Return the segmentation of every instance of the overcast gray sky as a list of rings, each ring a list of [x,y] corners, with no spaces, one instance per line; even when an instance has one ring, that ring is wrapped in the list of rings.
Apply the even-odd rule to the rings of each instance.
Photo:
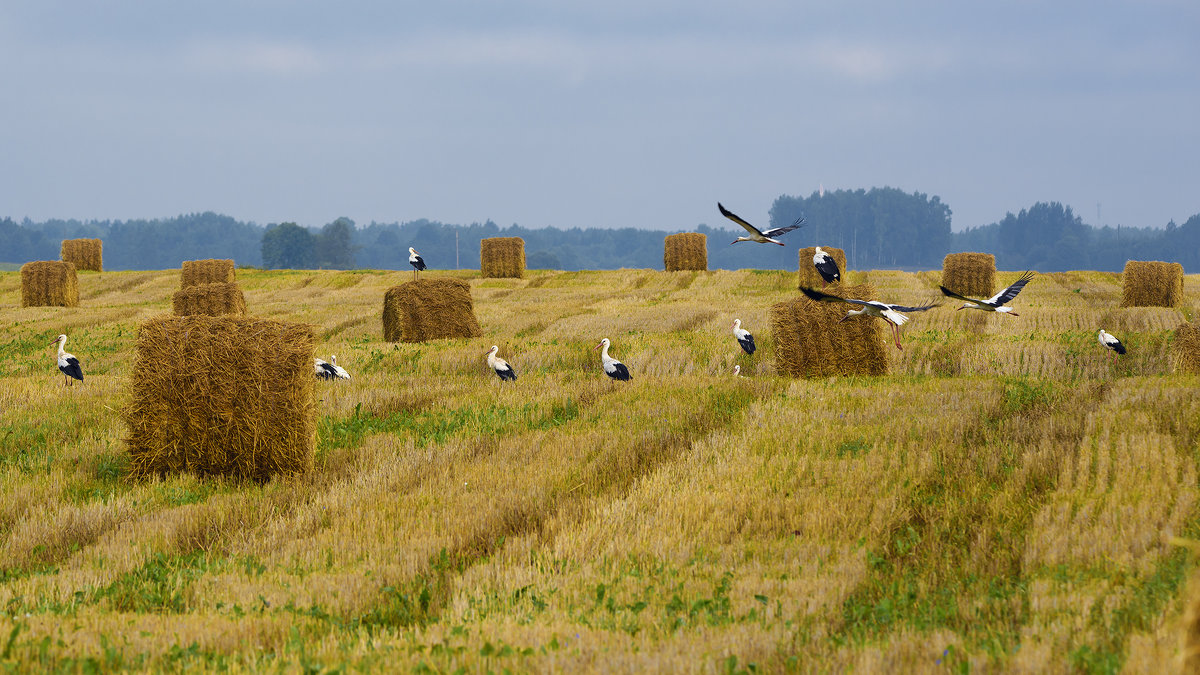
[[[700,0],[608,0],[604,2],[288,2],[212,0],[200,3],[0,1],[0,217],[130,219],[212,210],[243,220],[321,225],[343,214],[362,224],[427,218],[456,224],[491,219],[504,226],[692,228],[699,223],[724,226],[716,201],[759,223],[780,194],[889,186],[938,196],[952,208],[954,229],[986,224],[1040,201],[1062,201],[1090,224],[1159,225],[1200,213],[1200,7],[1194,0],[1131,2],[707,2]]]

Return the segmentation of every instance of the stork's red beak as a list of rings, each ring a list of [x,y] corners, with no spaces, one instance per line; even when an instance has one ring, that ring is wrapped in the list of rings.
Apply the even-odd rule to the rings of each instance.
[[[603,342],[600,343],[595,346],[594,349],[599,349],[603,346]]]

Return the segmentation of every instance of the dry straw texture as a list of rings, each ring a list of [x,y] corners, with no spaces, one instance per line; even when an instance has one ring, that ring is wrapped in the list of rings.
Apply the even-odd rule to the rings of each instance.
[[[62,261],[72,263],[78,271],[102,271],[102,241],[98,239],[71,239],[62,241],[60,257]]]
[[[435,339],[480,337],[482,332],[474,311],[469,284],[461,280],[443,277],[417,279],[388,289],[385,294],[383,313],[383,329],[385,342],[422,342]]]
[[[523,239],[519,237],[497,237],[480,240],[481,276],[485,278],[522,278],[526,267],[525,258],[525,247]]]
[[[889,371],[883,330],[889,330],[882,320],[869,317],[857,317],[839,322],[853,306],[842,303],[813,301],[803,295],[791,300],[771,306],[771,328],[775,343],[775,362],[777,372],[795,377],[821,377],[835,375],[882,375]],[[840,286],[835,293],[841,297],[860,299],[875,299],[875,291],[869,284]]]
[[[680,233],[666,236],[664,240],[664,266],[666,271],[708,271],[706,235],[699,233]]]
[[[312,371],[314,339],[310,325],[240,317],[163,317],[152,318],[140,326],[131,378],[131,402],[124,414],[129,430],[127,444],[132,472],[139,476],[184,472],[202,476],[220,475],[264,481],[274,475],[303,473],[312,469],[316,437],[316,406]]]
[[[184,288],[195,285],[211,283],[233,283],[235,279],[235,267],[233,259],[209,259],[205,260],[184,261],[182,264],[181,287]]]
[[[21,268],[22,307],[50,306],[75,307],[79,305],[79,296],[77,276],[75,268],[70,262],[48,261],[35,261],[24,264]]]
[[[193,315],[201,315],[216,316],[224,314],[246,315],[246,304],[243,292],[236,283],[206,283],[184,287],[173,294],[173,313],[178,316]]]
[[[1133,261],[1127,261],[1122,277],[1123,278],[1121,307],[1143,307],[1148,306],[1171,307],[1179,307],[1183,298],[1183,268],[1180,263]]]
[[[826,283],[814,267],[813,260],[816,251],[816,247],[807,247],[799,250],[799,287],[804,287],[822,289]],[[842,283],[846,281],[847,267],[844,249],[822,246],[822,251],[832,257],[835,261],[841,274]]]
[[[1180,636],[1179,673],[1192,674],[1200,673],[1200,573],[1193,573],[1185,600],[1186,605],[1182,621],[1182,628]]]
[[[952,253],[945,256],[943,262],[941,285],[959,294],[983,298],[987,298],[993,295],[994,291],[996,271],[994,255],[983,253]]]
[[[1191,323],[1179,324],[1175,331],[1172,342],[1172,358],[1174,365],[1174,373],[1179,374],[1200,374],[1200,328]]]

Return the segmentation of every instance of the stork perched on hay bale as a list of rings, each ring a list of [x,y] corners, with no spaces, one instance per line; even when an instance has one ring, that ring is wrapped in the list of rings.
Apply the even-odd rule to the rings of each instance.
[[[503,359],[497,356],[498,350],[498,346],[494,345],[486,352],[488,366],[492,368],[501,381],[515,381],[517,376],[513,368]]]
[[[613,380],[627,381],[631,379],[630,373],[625,365],[608,354],[608,350],[611,343],[608,338],[604,338],[594,349],[602,349],[602,364],[604,372]]]
[[[741,347],[747,354],[753,354],[756,348],[753,336],[749,331],[741,328],[741,319],[735,319],[733,323],[733,334]]]
[[[760,230],[724,207],[718,201],[718,207],[721,214],[746,229],[750,236],[746,237],[738,237],[730,244],[734,244],[744,241],[751,241],[759,243],[773,243],[784,247],[783,243],[773,238],[799,228],[804,224],[804,218],[800,217],[790,226]]]
[[[840,281],[840,271],[835,260],[819,246],[816,246],[813,258],[813,263],[816,270],[824,281],[826,285]]]
[[[867,301],[836,296],[827,294],[808,288],[801,288],[802,292],[812,300],[823,302],[841,302],[860,306],[860,309],[851,309],[841,318],[839,322],[864,314],[883,319],[891,326],[896,347],[902,350],[898,328],[910,319],[901,312],[910,312],[925,311],[937,306],[936,303],[913,307],[903,306],[875,301]]]
[[[60,334],[50,345],[57,343],[58,347],[57,362],[58,368],[64,375],[64,386],[71,386],[70,378],[83,381],[84,377],[79,360],[72,354],[65,352],[64,347],[67,337],[65,334]]]
[[[1034,273],[1027,271],[1014,283],[988,299],[982,300],[971,298],[954,292],[940,285],[941,292],[945,295],[966,302],[963,306],[957,309],[974,309],[1018,316],[1011,307],[1005,306],[1005,304],[1015,298],[1029,281],[1034,277]]]
[[[1105,347],[1113,352],[1113,358],[1115,363],[1118,355],[1124,355],[1127,351],[1126,347],[1114,336],[1100,328],[1098,335],[1098,341],[1101,346]]]
[[[414,279],[416,279],[419,271],[422,271],[426,269],[426,265],[423,259],[413,247],[408,248],[410,254],[408,260],[414,269]]]

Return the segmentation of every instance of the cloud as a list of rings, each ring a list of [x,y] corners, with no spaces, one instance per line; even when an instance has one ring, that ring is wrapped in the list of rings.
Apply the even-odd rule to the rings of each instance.
[[[185,45],[182,52],[182,63],[191,69],[203,72],[279,75],[310,75],[321,74],[327,70],[327,59],[320,50],[310,45],[259,38],[242,39],[207,39],[193,40]]]

